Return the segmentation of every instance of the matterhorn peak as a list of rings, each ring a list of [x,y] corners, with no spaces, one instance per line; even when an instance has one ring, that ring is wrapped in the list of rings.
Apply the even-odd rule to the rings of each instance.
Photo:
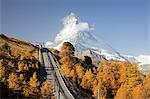
[[[50,46],[53,47],[54,47],[58,49],[59,51],[58,45],[60,48],[60,44],[62,44],[62,43],[67,41],[73,44],[78,52],[79,48],[81,50],[84,48],[84,49],[86,48],[82,46],[84,45],[82,44],[87,45],[89,44],[85,44],[85,42],[89,43],[90,42],[94,40],[96,41],[96,40],[90,33],[90,29],[91,29],[88,23],[86,22],[79,21],[79,18],[74,14],[76,13],[71,12],[69,15],[63,18],[63,27],[61,31],[57,34],[55,39],[54,40],[52,45]],[[89,42],[87,42],[88,40]]]
[[[103,41],[100,41],[100,39],[97,40],[95,36],[91,33],[91,30],[93,30],[93,27],[91,28],[88,22],[84,22],[79,19],[80,18],[76,16],[75,13],[71,12],[68,16],[64,17],[62,21],[63,21],[63,27],[61,31],[60,29],[60,31],[56,36],[54,40],[49,46],[49,47],[53,47],[57,49],[58,50],[60,50],[60,48],[63,42],[69,42],[73,44],[75,48],[75,50],[79,52],[83,51],[87,49],[91,49],[96,50],[100,49],[105,48],[107,47]]]
[[[78,20],[76,16],[72,11],[69,15],[63,18],[63,23],[64,27],[68,25],[74,24],[78,24],[77,23]]]
[[[55,49],[60,50],[60,48],[64,41],[65,42],[69,42],[74,45],[76,51],[79,52],[89,49],[94,50],[108,49],[108,46],[101,40],[96,38],[93,34],[91,30],[93,30],[93,27],[91,28],[88,22],[83,22],[83,21],[79,19],[80,18],[76,16],[75,13],[71,12],[68,16],[64,17],[62,21],[63,28],[58,33],[55,38],[53,42],[52,43],[48,43],[47,46],[50,47],[57,48]]]

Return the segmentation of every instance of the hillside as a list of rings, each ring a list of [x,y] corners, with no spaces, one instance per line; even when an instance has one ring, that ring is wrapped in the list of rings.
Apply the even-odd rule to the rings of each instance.
[[[32,53],[34,57],[36,57],[37,60],[38,58],[38,51],[37,53],[38,49],[38,48],[32,44],[28,42],[21,40],[6,36],[4,34],[0,34],[0,46],[2,46],[4,44],[8,44],[10,46],[12,54],[11,52],[11,54],[15,56],[20,54],[24,54],[28,52],[31,52]]]
[[[38,58],[38,49],[39,51],[38,47],[37,47],[32,44],[28,42],[17,39],[10,37],[3,35],[5,34],[0,34],[0,96],[2,99],[5,98],[15,98],[13,99],[20,98],[32,98],[36,99],[40,97],[52,97],[53,95],[53,93],[50,82],[48,80],[42,81],[42,77],[40,73],[40,64]],[[44,93],[47,92],[47,94]]]
[[[87,57],[95,53],[90,52],[90,50],[87,50],[86,53],[82,53],[78,54],[86,55],[84,58],[80,59],[76,57],[75,56],[75,49],[73,45],[69,42],[64,42],[62,46],[60,51],[53,51],[53,53],[57,52],[59,53],[54,55],[57,55],[60,65],[60,70],[67,81],[67,82],[72,83],[67,87],[74,92],[75,96],[78,96],[79,99],[93,99],[91,98],[97,99],[98,95],[101,99],[121,99],[119,98],[128,99],[149,99],[150,97],[150,87],[149,89],[150,81],[149,83],[150,75],[149,77],[150,71],[147,75],[143,75],[143,73],[139,69],[137,64],[125,62],[123,61],[113,61],[105,60],[105,59],[99,63],[100,64],[94,66],[91,58],[95,58],[93,57]],[[76,91],[75,91],[71,89],[76,89]]]

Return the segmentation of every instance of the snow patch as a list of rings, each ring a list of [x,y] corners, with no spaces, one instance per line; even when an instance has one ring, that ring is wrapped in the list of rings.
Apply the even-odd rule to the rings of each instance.
[[[136,57],[137,61],[140,62],[141,65],[150,64],[150,56],[146,55],[138,55],[140,56]]]

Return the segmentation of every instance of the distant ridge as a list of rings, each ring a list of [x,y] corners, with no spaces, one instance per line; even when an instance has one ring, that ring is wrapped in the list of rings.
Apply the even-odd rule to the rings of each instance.
[[[25,41],[21,40],[11,37],[5,35],[1,33],[0,35],[0,39],[3,39],[7,41],[14,42],[14,43],[27,45],[35,47],[32,43]]]

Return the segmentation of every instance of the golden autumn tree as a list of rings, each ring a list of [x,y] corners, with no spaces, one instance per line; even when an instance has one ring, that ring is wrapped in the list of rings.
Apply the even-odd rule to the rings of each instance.
[[[75,50],[72,44],[68,42],[64,42],[61,48],[61,50],[59,54],[60,58],[61,58],[60,61],[61,65],[61,69],[64,74],[64,76],[74,78],[72,79],[76,78],[76,72],[74,66],[76,64],[77,60],[74,56],[74,52]]]
[[[63,57],[65,58],[61,59],[61,63],[63,60],[63,63],[62,62],[61,68],[62,72],[66,78],[67,77],[70,78],[71,81],[76,82],[77,80],[77,75],[78,77],[76,68],[75,63],[76,65],[76,58],[70,56],[66,56],[68,57]],[[63,59],[64,60],[65,60],[64,62]]]
[[[32,97],[30,96],[34,95],[33,90],[32,91],[30,87],[27,83],[25,86],[24,84],[23,91],[23,95],[26,97]]]
[[[65,56],[74,56],[74,53],[75,49],[73,45],[69,42],[64,42],[61,48],[60,55],[58,55],[62,58]]]
[[[2,62],[4,61],[0,60],[0,81],[1,81],[4,75],[6,70],[4,66],[3,67]]]
[[[93,92],[96,97],[97,97],[98,90],[102,91],[101,92],[101,96],[105,98],[107,98],[114,97],[117,91],[120,86],[120,82],[119,80],[120,76],[119,67],[120,65],[116,62],[112,62],[104,61],[100,63],[98,67],[99,67],[98,70],[97,76],[96,77],[98,81],[97,86],[94,86]]]
[[[144,78],[144,76],[138,69],[138,65],[136,64],[129,64],[127,70],[127,78],[126,78],[128,86],[130,87],[128,88],[134,88],[136,85],[141,84]]]
[[[12,55],[15,56],[19,56],[21,52],[20,51],[19,49],[15,48],[13,49],[12,50]]]
[[[23,62],[19,62],[18,65],[18,72],[20,72],[24,70],[24,63]]]
[[[64,76],[69,77],[71,76],[69,75],[71,71],[71,68],[67,66],[69,65],[64,64],[62,66],[61,64],[61,69]]]
[[[80,63],[79,63],[75,64],[75,65],[77,76],[80,80],[82,79],[83,75],[84,71],[83,73],[83,68]]]
[[[143,97],[145,97],[144,94],[144,89],[141,83],[140,85],[137,85],[134,89],[133,87],[132,95],[132,99],[147,99]]]
[[[60,61],[61,64],[65,64],[69,67],[73,67],[71,66],[74,65],[75,59],[73,56],[74,56],[74,50],[75,52],[73,45],[72,44],[68,42],[64,42],[61,48],[61,50],[59,54],[60,58],[61,58]]]
[[[34,72],[32,77],[30,78],[29,85],[33,88],[38,89],[38,88],[40,84],[40,82],[38,80],[36,72]]]
[[[31,63],[30,63],[32,68],[36,68],[39,69],[39,63],[33,55],[31,58],[30,56]]]
[[[127,88],[126,84],[125,84],[121,85],[121,86],[118,90],[116,95],[114,99],[128,99],[127,96]]]
[[[26,56],[31,57],[32,55],[32,50],[26,50],[24,53]]]
[[[23,94],[24,96],[28,96],[26,95],[24,95],[24,90],[25,87],[29,87],[27,85],[26,79],[26,75],[24,74],[20,74],[19,76],[19,80],[20,90],[21,88],[20,94]],[[28,91],[30,92],[29,89]],[[23,92],[23,93],[22,93],[22,92]]]
[[[20,90],[21,89],[19,83],[19,78],[17,74],[13,72],[10,74],[9,75],[9,76],[7,80],[9,88],[15,90]]]
[[[144,80],[144,76],[138,69],[138,65],[136,64],[128,64],[127,67],[126,72],[126,76],[125,81],[127,93],[126,96],[128,98],[132,98],[132,96],[133,98],[132,93],[135,87],[141,84],[142,84],[143,80]]]
[[[0,68],[0,81],[4,75],[5,71],[5,67],[0,64],[1,65]]]
[[[96,77],[92,83],[92,85],[93,89],[92,87],[93,95],[97,96],[97,93],[93,93],[96,92],[101,88],[98,88],[101,86],[98,85],[98,81]],[[97,91],[95,91],[96,89]],[[99,82],[99,84],[100,84],[100,83]]]
[[[25,79],[25,75],[24,74],[20,74],[19,77],[20,82],[23,82]]]
[[[116,96],[114,97],[117,99],[120,97],[124,99],[134,99],[138,97],[139,97],[137,91],[140,92],[142,91],[141,87],[142,89],[141,84],[142,84],[144,79],[144,75],[138,70],[138,65],[136,64],[131,64],[123,62],[122,62],[120,66],[120,78],[121,86],[117,92]],[[142,95],[141,93],[141,95],[140,98]]]
[[[149,99],[150,97],[150,70],[149,72],[144,80],[143,84],[143,88],[144,90],[143,89],[144,97],[145,99]]]
[[[132,89],[128,87],[131,86],[133,87],[133,85],[131,85],[131,82],[133,83],[132,84],[137,85],[139,84],[138,81],[142,80],[142,75],[140,75],[140,73],[136,67],[136,65],[130,64],[126,62],[105,61],[101,61],[101,62],[98,66],[98,70],[96,70],[94,71],[98,74],[97,75],[96,77],[98,81],[97,86],[95,85],[93,85],[93,92],[95,97],[97,97],[98,90],[100,90],[101,94],[100,96],[103,98],[111,98],[115,97],[118,92],[118,88],[119,89],[122,90],[123,90],[123,89],[125,85],[122,84],[125,84],[126,82],[126,88],[130,89]],[[132,77],[129,76],[132,75],[133,77],[133,79],[131,80]],[[121,84],[122,85],[121,89],[120,88]],[[130,74],[129,72],[130,70]],[[136,76],[133,76],[134,75]],[[131,78],[128,78],[129,77]]]
[[[77,76],[76,69],[75,68],[71,68],[73,69],[69,72],[71,73],[69,74],[72,79],[72,82],[77,82]]]
[[[60,60],[61,64],[61,69],[64,75],[64,76],[69,77],[71,75],[69,75],[72,69],[74,64],[73,65],[72,58],[71,56],[66,56],[64,57]]]
[[[2,60],[0,60],[0,66],[2,66]]]
[[[50,99],[54,98],[54,96],[52,86],[51,84],[47,79],[43,84],[41,88],[41,95],[43,98]]]
[[[90,89],[88,90],[92,89],[92,84],[95,78],[94,74],[91,72],[91,69],[87,70],[86,70],[85,74],[82,79],[81,86],[85,89]]]
[[[119,62],[118,64],[120,68],[119,67],[120,75],[120,80],[119,78],[120,82],[121,83],[125,83],[127,79],[127,69],[129,65],[129,63],[125,62]]]
[[[38,80],[36,73],[37,72],[34,72],[32,77],[30,78],[29,85],[26,85],[23,90],[24,90],[23,94],[27,97],[31,97],[38,96],[40,83]]]
[[[24,60],[26,56],[23,54],[20,55],[20,60]]]

